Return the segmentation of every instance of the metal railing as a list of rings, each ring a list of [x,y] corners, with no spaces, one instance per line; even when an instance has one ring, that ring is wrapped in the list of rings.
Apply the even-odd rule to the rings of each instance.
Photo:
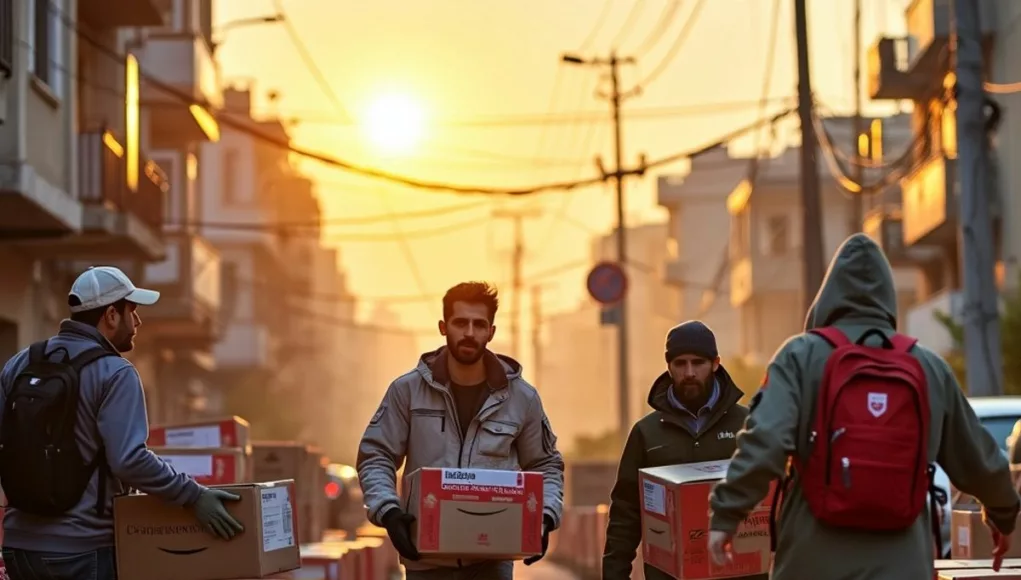
[[[169,183],[166,175],[156,163],[148,160],[143,164],[136,191],[131,191],[127,182],[127,166],[124,147],[109,130],[79,133],[79,195],[81,201],[88,204],[103,205],[116,211],[129,212],[156,232],[162,232],[165,207],[164,199],[169,189]]]

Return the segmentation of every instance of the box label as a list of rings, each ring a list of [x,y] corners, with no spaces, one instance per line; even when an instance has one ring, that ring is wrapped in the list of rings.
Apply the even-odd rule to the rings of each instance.
[[[179,428],[168,428],[165,433],[166,447],[183,447],[187,448],[196,447],[205,447],[216,448],[221,446],[221,430],[219,425],[211,426]]]
[[[287,486],[261,489],[263,551],[268,552],[291,547],[295,545],[295,539],[293,527],[293,512]]]
[[[666,503],[666,490],[664,486],[647,480],[643,480],[643,504],[646,511],[654,513],[663,516],[667,516]]]
[[[472,469],[460,469],[442,468],[441,486],[449,486],[453,485],[460,486],[466,485],[475,486],[512,488],[524,488],[524,474],[520,472]]]
[[[160,455],[162,459],[177,471],[191,476],[195,478],[210,477],[215,475],[213,455]]]

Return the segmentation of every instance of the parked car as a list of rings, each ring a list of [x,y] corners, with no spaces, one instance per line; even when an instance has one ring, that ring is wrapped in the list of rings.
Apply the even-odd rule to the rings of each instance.
[[[970,397],[969,401],[976,414],[986,429],[1000,445],[1003,452],[1006,456],[1009,440],[1016,424],[1021,418],[1021,397],[1015,396],[1001,396],[999,397]],[[950,557],[951,538],[950,513],[953,507],[945,504],[940,515],[941,521],[941,538],[943,545],[943,557]],[[949,477],[938,464],[935,476],[935,485],[942,490],[948,499],[947,504],[951,504]]]

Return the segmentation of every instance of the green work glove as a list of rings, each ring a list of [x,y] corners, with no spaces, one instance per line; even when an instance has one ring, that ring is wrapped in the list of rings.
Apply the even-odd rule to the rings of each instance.
[[[220,489],[204,489],[197,500],[191,506],[199,522],[211,533],[225,540],[229,540],[239,533],[243,531],[243,526],[228,512],[223,503],[225,501],[240,501],[240,496],[231,493]]]

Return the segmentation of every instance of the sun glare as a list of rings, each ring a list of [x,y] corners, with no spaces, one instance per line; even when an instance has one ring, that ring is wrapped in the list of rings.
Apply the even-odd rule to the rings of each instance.
[[[405,95],[395,94],[380,97],[371,103],[367,110],[363,123],[363,128],[371,143],[385,154],[403,154],[413,150],[421,141],[425,127],[424,112],[417,102]]]

